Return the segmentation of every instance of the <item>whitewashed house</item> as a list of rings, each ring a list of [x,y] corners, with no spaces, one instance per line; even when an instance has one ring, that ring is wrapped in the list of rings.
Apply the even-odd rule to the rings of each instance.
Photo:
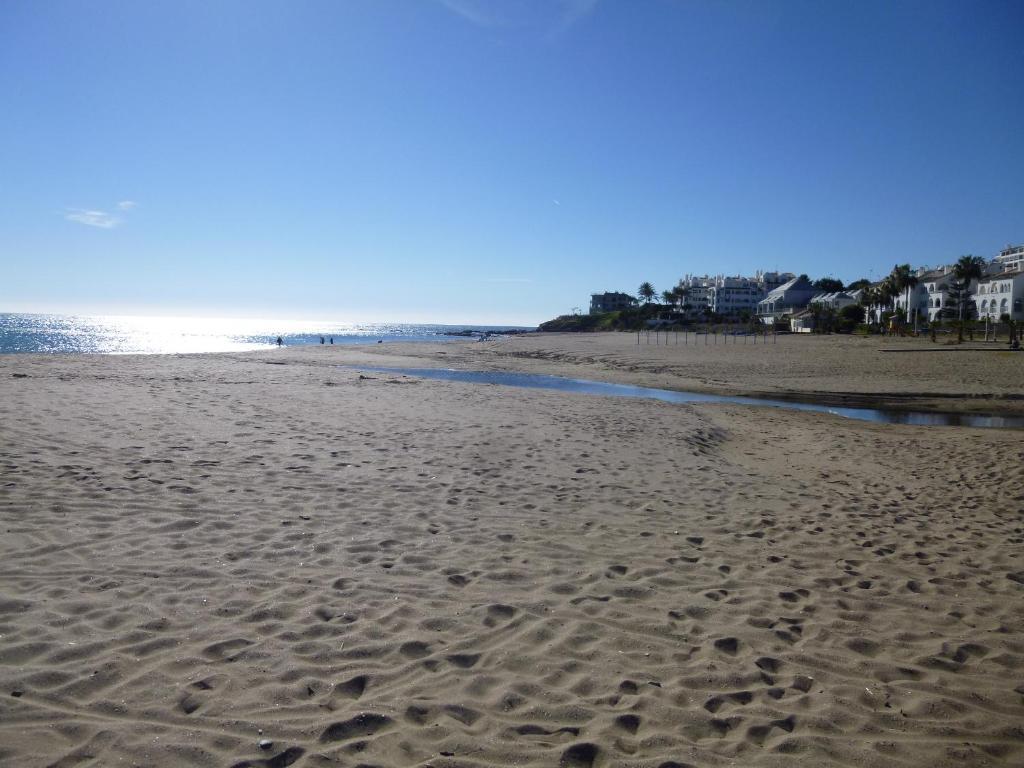
[[[982,278],[973,292],[973,296],[979,318],[997,321],[1004,315],[1008,315],[1012,320],[1024,320],[1024,272],[1015,272],[1005,272]]]
[[[851,293],[844,291],[837,291],[839,292],[820,293],[811,298],[809,305],[817,304],[823,307],[837,312],[844,307],[857,304],[859,299]]]
[[[918,278],[919,284],[923,289],[925,306],[922,311],[927,313],[928,322],[934,321],[947,306],[952,312],[953,302],[950,291],[950,285],[955,279],[952,266],[947,265],[937,269],[926,272]]]
[[[806,308],[814,296],[821,292],[816,289],[804,274],[792,279],[768,293],[766,297],[757,304],[757,314],[763,323],[769,325],[774,325],[776,321],[786,315],[792,315]]]

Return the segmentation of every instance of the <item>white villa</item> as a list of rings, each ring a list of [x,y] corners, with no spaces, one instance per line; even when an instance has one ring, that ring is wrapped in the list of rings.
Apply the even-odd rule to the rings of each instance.
[[[919,300],[916,307],[922,317],[926,317],[929,322],[934,321],[941,311],[951,303],[949,290],[950,283],[954,278],[951,266],[945,266],[938,269],[926,271],[919,275],[917,290]],[[922,299],[925,306],[919,305]]]
[[[759,270],[753,277],[716,275],[712,276],[705,275],[701,276],[687,274],[678,282],[678,287],[687,290],[687,304],[692,312],[700,314],[708,310],[718,315],[736,317],[746,310],[752,314],[756,313],[757,303],[771,291],[794,277],[793,273],[764,272]]]
[[[802,275],[792,279],[771,291],[757,304],[757,315],[764,324],[774,325],[775,321],[785,315],[792,315],[807,307],[810,303],[812,298],[820,293],[812,284],[806,276]]]
[[[857,304],[859,299],[859,291],[851,293],[844,291],[827,293],[820,293],[812,297],[808,304],[813,305],[817,304],[823,307],[836,311],[846,306]]]
[[[1024,319],[1024,270],[1014,272],[1006,272],[982,278],[978,283],[973,295],[979,318],[987,318],[998,321],[1003,315],[1008,315],[1013,321]]]

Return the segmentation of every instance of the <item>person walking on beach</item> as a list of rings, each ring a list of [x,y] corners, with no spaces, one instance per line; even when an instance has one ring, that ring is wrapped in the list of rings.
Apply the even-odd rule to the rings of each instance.
[[[334,340],[332,335],[330,338],[330,344],[332,345],[334,344]]]
[[[325,337],[321,336],[320,337],[320,344],[323,345],[325,344]]]
[[[278,336],[276,340],[277,346],[280,347],[283,345],[283,340],[281,336]]]

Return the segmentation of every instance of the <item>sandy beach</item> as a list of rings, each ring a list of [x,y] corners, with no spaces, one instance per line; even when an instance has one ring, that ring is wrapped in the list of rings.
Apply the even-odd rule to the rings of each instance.
[[[349,766],[639,768],[759,766],[1021,766],[1024,758],[1024,432],[873,424],[822,414],[724,404],[688,405],[426,380],[338,365],[444,366],[539,372],[660,387],[990,412],[1024,413],[1024,353],[935,351],[928,340],[783,337],[775,344],[636,344],[635,334],[530,335],[484,342],[290,348],[257,353],[178,356],[2,356],[0,369],[0,766]]]

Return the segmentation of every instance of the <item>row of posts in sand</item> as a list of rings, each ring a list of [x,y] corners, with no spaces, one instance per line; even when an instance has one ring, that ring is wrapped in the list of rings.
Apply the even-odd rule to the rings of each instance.
[[[769,331],[766,326],[763,332],[753,331],[742,333],[721,333],[723,344],[728,344],[731,335],[733,345],[741,343],[738,339],[743,338],[742,344],[752,343],[757,345],[759,336],[762,344],[776,344],[778,335],[773,329]],[[678,330],[665,330],[655,329],[653,333],[655,345],[679,345],[681,332],[683,345],[688,345],[691,333],[690,329]],[[700,344],[700,335],[704,338],[704,345],[718,345],[719,330],[709,330],[702,332],[693,331],[694,345]],[[643,333],[647,344],[651,344],[652,330],[637,330],[637,344],[641,346],[641,338]],[[709,341],[709,337],[713,337],[713,341]]]

